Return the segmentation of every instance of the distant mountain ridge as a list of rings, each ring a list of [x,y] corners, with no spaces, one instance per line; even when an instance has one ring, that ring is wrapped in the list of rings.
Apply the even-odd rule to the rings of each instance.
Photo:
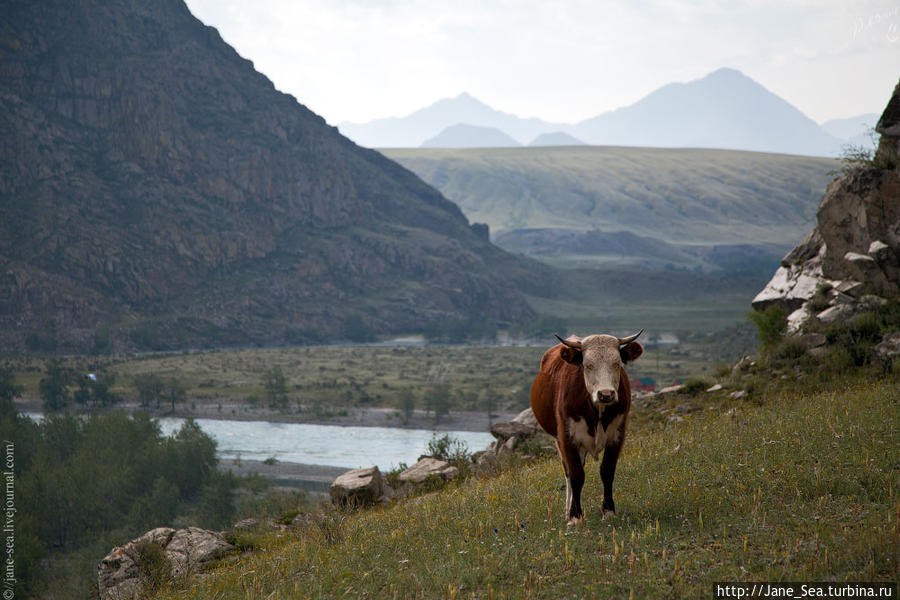
[[[524,119],[496,110],[467,94],[442,100],[402,118],[379,119],[368,123],[342,123],[338,126],[344,134],[363,146],[379,148],[418,147],[447,127],[460,123],[499,129],[523,145],[529,144],[540,135],[561,132],[587,144],[653,147],[685,147],[730,149],[818,156],[836,156],[846,141],[832,135],[793,106],[736,69],[722,68],[694,81],[664,85],[632,105],[603,113],[580,122],[569,124],[552,123],[535,118]]]
[[[491,127],[501,130],[521,144],[525,144],[540,134],[560,127],[535,118],[525,119],[494,109],[465,92],[453,98],[442,99],[403,118],[392,117],[364,123],[343,122],[338,125],[340,132],[363,146],[374,148],[407,147],[419,147],[426,140],[436,136],[444,129],[461,123],[481,127]]]
[[[420,145],[424,148],[432,147],[443,148],[482,148],[517,147],[521,145],[514,139],[499,129],[491,127],[482,127],[465,124],[457,124],[446,128],[437,135],[427,140]]]
[[[488,243],[485,227],[471,227],[457,206],[405,169],[376,152],[358,147],[289,95],[284,94],[222,40],[217,31],[194,18],[181,0],[146,3],[133,0],[94,4],[58,0],[36,3],[24,1],[5,2],[0,32],[0,216],[0,346],[7,350],[145,350],[371,339],[373,335],[419,331],[434,319],[477,319],[495,323],[515,323],[534,316],[520,289],[542,265],[511,255]]]

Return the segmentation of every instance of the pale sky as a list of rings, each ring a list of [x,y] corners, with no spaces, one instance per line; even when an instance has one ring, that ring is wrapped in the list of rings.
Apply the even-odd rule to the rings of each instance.
[[[613,0],[453,0],[186,0],[195,17],[212,26],[279,89],[291,94],[334,126],[343,121],[362,122],[389,116],[403,116],[445,97],[453,97],[465,91],[494,108],[521,116],[573,123],[634,102],[665,83],[697,79],[723,66],[738,69],[819,122],[883,110],[900,75],[900,0]]]

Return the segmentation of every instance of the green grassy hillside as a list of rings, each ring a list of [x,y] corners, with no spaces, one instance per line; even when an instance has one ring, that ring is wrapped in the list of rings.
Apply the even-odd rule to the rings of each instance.
[[[470,221],[488,223],[494,236],[517,230],[539,228],[610,232],[625,230],[659,240],[685,244],[760,244],[793,245],[812,225],[817,205],[837,161],[832,159],[725,150],[612,147],[551,147],[504,149],[389,149],[381,152],[410,169],[460,206]]]
[[[569,597],[636,598],[696,598],[709,596],[714,581],[828,581],[896,580],[898,576],[898,510],[897,429],[900,418],[896,376],[883,382],[845,381],[833,390],[810,393],[787,389],[754,396],[754,402],[736,402],[685,415],[680,423],[651,424],[636,414],[617,476],[617,516],[601,518],[601,489],[597,466],[589,464],[585,492],[586,522],[580,528],[566,529],[563,513],[564,493],[562,471],[555,456],[507,470],[494,478],[473,478],[437,493],[363,512],[316,514],[307,523],[255,541],[256,549],[222,565],[208,577],[194,580],[188,589],[164,592],[159,599],[344,597],[553,598]]]

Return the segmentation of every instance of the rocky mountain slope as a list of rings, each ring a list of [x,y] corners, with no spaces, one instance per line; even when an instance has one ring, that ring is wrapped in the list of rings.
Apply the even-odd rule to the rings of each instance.
[[[0,31],[0,344],[6,349],[160,348],[305,342],[420,329],[430,319],[450,316],[512,322],[533,316],[514,280],[527,284],[536,266],[492,247],[482,229],[471,227],[457,207],[408,171],[378,153],[357,147],[291,96],[282,93],[223,41],[216,30],[195,19],[181,0],[146,3],[130,0],[94,5],[58,0],[43,2],[5,2]]]
[[[900,296],[900,82],[875,128],[881,136],[878,149],[871,162],[852,165],[845,174],[830,183],[818,209],[816,226],[797,247],[787,254],[770,282],[754,299],[753,306],[760,311],[776,303],[788,311],[788,329],[792,332],[801,331],[812,318],[826,324],[845,320],[857,312],[885,304],[887,298]]]

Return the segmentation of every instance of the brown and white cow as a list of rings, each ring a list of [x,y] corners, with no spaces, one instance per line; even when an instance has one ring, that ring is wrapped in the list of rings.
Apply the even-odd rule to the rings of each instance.
[[[617,461],[623,444],[631,399],[630,385],[624,364],[637,358],[643,353],[643,346],[635,341],[642,331],[624,338],[607,335],[593,335],[583,338],[572,336],[564,340],[556,336],[561,343],[549,349],[543,356],[540,370],[532,385],[530,399],[532,410],[538,422],[545,431],[556,438],[556,443],[566,476],[566,513],[569,524],[579,524],[583,518],[581,493],[585,478],[584,464],[588,453],[596,460],[603,451],[600,473],[604,488],[603,515],[615,512],[612,488]]]

